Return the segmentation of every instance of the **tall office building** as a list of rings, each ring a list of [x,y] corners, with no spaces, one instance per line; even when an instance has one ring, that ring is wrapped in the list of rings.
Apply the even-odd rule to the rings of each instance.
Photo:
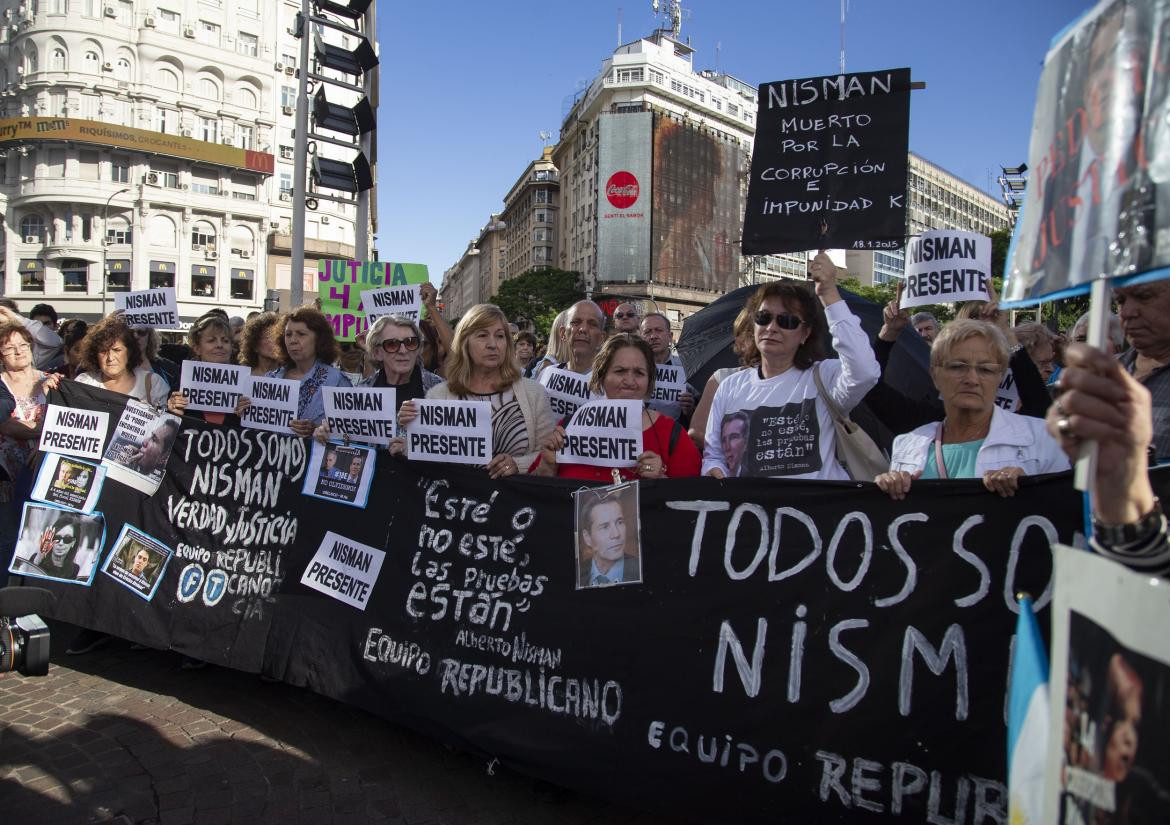
[[[1011,210],[1002,201],[955,176],[933,163],[911,152],[908,159],[907,204],[907,237],[933,229],[955,229],[987,234],[1011,227]],[[858,278],[863,285],[887,283],[904,273],[905,259],[903,250],[884,251],[847,251],[846,266],[851,276]]]
[[[270,291],[289,288],[295,115],[299,41],[292,33],[300,2],[255,0],[0,0],[0,201],[4,292],[24,309],[45,300],[64,316],[94,319],[112,307],[114,292],[174,285],[185,323],[215,306],[237,315],[260,307]],[[355,247],[356,207],[322,200],[306,221],[306,295],[315,293],[316,258],[352,257]]]

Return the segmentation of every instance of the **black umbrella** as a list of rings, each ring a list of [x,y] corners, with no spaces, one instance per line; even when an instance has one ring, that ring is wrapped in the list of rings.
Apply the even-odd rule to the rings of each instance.
[[[686,370],[688,383],[701,390],[715,369],[739,366],[739,360],[732,348],[733,322],[757,286],[745,286],[724,295],[686,320],[676,348]],[[896,341],[883,378],[887,383],[911,398],[937,398],[937,391],[929,374],[929,345],[909,326]],[[840,289],[841,295],[851,310],[860,320],[862,328],[872,341],[882,325],[882,307],[846,289]],[[851,416],[881,444],[888,447],[890,436],[866,411],[858,409]],[[825,341],[826,350],[832,350],[831,342]]]

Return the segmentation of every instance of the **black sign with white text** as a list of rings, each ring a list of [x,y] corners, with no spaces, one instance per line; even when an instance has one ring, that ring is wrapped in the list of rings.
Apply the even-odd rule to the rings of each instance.
[[[905,238],[910,68],[763,83],[759,88],[757,133],[754,145],[742,243],[743,254],[766,254],[832,248],[859,249],[901,249]]]
[[[493,482],[482,468],[385,458],[375,467],[370,509],[362,510],[300,494],[310,464],[302,438],[185,419],[160,488],[153,498],[108,485],[99,502],[113,537],[129,522],[175,551],[150,603],[106,575],[87,588],[39,580],[57,596],[53,617],[246,671],[262,672],[397,721],[546,780],[689,821],[720,823],[829,822],[1007,822],[1005,694],[1018,590],[1035,593],[1042,623],[1048,623],[1052,540],[1073,543],[1081,522],[1081,502],[1067,477],[1023,480],[1019,494],[1005,500],[984,490],[981,481],[917,481],[906,500],[893,502],[872,484],[754,479],[640,481],[638,522],[622,528],[641,537],[639,583],[577,589],[573,496],[582,481],[519,476]],[[65,404],[121,414],[108,393],[65,381]],[[325,545],[335,573],[312,568],[330,528],[345,541]],[[339,591],[361,593],[360,605],[338,599]],[[1170,475],[1155,474],[1155,485],[1165,496]]]

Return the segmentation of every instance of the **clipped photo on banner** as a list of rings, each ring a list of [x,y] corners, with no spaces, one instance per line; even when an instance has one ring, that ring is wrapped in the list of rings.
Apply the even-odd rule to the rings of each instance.
[[[1170,3],[1165,0],[1113,0],[1099,3],[1054,40],[1047,54],[1038,87],[1028,157],[1025,197],[1007,260],[1003,306],[1029,305],[1043,299],[1085,292],[1093,280],[1147,274],[1165,278],[1170,261],[1170,203],[1166,197],[1165,157],[1170,150],[1170,131],[1165,128],[1170,73],[1166,69],[1166,44],[1170,31]]]
[[[105,543],[105,519],[101,513],[85,514],[52,506],[25,502],[14,553],[8,569],[12,574],[89,586]]]
[[[145,600],[150,601],[154,596],[173,551],[166,545],[130,524],[125,524],[106,560],[102,569],[104,573]]]
[[[642,582],[640,525],[639,518],[639,485],[636,481],[623,484],[574,492],[575,512],[575,553],[577,577],[576,588],[581,589],[614,585],[638,583]]]
[[[31,497],[37,500],[88,513],[92,512],[101,493],[107,470],[102,466],[81,460],[56,454],[46,454],[34,483]]]
[[[302,489],[303,494],[362,508],[366,506],[375,468],[375,452],[372,448],[331,442],[323,444],[314,440]]]
[[[1089,552],[1056,546],[1054,579],[1050,724],[1045,779],[1045,822],[1127,825],[1170,822],[1170,741],[1163,735],[1170,727],[1170,616],[1170,582],[1133,572],[1118,563]]]
[[[160,485],[181,424],[180,418],[138,401],[128,400],[116,426],[114,434],[102,462],[107,471],[107,477],[138,490],[147,495],[153,495]]]

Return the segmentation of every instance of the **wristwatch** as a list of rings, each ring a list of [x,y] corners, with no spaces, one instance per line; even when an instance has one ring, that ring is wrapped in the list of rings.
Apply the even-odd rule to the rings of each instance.
[[[1147,540],[1162,528],[1165,520],[1160,500],[1155,496],[1153,508],[1135,522],[1121,525],[1111,525],[1103,523],[1094,516],[1092,522],[1094,537],[1101,544],[1111,547],[1131,545]]]

